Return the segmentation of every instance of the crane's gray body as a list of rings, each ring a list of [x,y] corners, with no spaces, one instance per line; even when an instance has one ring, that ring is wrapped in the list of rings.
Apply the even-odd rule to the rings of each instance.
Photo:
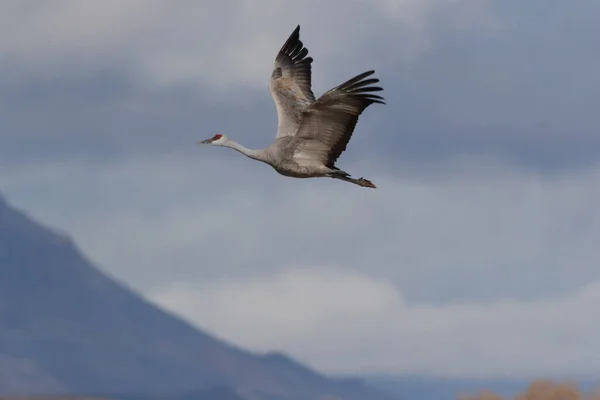
[[[303,140],[290,136],[283,136],[285,137],[276,138],[274,142],[266,148],[261,150],[263,161],[272,166],[279,174],[290,177],[299,178],[309,178],[326,176],[326,175],[335,171],[318,162],[310,162],[310,160],[296,158],[296,154],[301,147],[298,142]]]
[[[299,25],[290,36],[280,50],[275,60],[269,84],[269,89],[278,112],[278,128],[276,138],[272,144],[261,150],[248,149],[222,135],[218,135],[203,142],[232,148],[252,158],[271,165],[279,174],[290,177],[299,178],[328,177],[344,180],[361,186],[375,188],[373,183],[363,178],[357,179],[350,178],[349,174],[336,167],[335,163],[348,144],[361,113],[370,105],[374,103],[385,104],[382,97],[370,93],[383,90],[381,87],[371,86],[379,80],[374,78],[367,79],[374,71],[364,72],[328,91],[316,100],[311,88],[311,65],[313,58],[307,57],[308,51],[299,38]]]

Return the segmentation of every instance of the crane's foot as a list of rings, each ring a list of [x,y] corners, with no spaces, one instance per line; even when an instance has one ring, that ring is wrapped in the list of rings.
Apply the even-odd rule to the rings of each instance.
[[[376,186],[369,180],[365,179],[362,177],[357,180],[358,181],[360,186],[372,188],[376,188]]]
[[[362,187],[376,188],[376,187],[371,181],[366,179],[362,177],[358,179],[352,178],[351,178],[349,174],[343,171],[339,170],[330,174],[329,176],[333,178],[338,179],[355,184]]]

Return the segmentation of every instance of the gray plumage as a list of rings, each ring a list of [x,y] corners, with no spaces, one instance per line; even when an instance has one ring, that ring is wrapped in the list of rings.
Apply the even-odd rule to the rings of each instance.
[[[366,79],[375,72],[371,70],[360,74],[336,87],[331,89],[316,100],[311,88],[311,64],[313,60],[308,54],[308,49],[304,47],[299,35],[300,26],[296,27],[276,56],[269,84],[269,89],[278,112],[278,128],[276,137],[272,144],[261,150],[248,149],[225,136],[218,134],[209,139],[199,142],[232,148],[251,158],[269,164],[281,175],[298,178],[329,177],[346,181],[365,187],[376,188],[373,183],[364,178],[354,179],[347,173],[336,167],[335,162],[346,148],[361,114],[368,106],[374,103],[385,104],[383,97],[371,93],[383,90],[381,87],[372,85],[380,81],[375,78]]]

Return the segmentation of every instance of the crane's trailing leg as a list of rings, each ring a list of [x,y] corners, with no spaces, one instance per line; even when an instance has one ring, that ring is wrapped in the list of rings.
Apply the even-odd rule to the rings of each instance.
[[[338,179],[358,185],[362,187],[376,188],[376,186],[370,181],[362,177],[358,179],[352,178],[351,178],[349,174],[343,171],[339,170],[334,172],[329,175],[331,178]]]

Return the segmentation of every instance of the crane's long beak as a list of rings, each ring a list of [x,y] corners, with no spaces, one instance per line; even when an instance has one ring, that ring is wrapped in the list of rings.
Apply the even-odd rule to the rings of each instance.
[[[208,144],[212,142],[212,137],[211,139],[201,140],[196,143],[200,144]]]

